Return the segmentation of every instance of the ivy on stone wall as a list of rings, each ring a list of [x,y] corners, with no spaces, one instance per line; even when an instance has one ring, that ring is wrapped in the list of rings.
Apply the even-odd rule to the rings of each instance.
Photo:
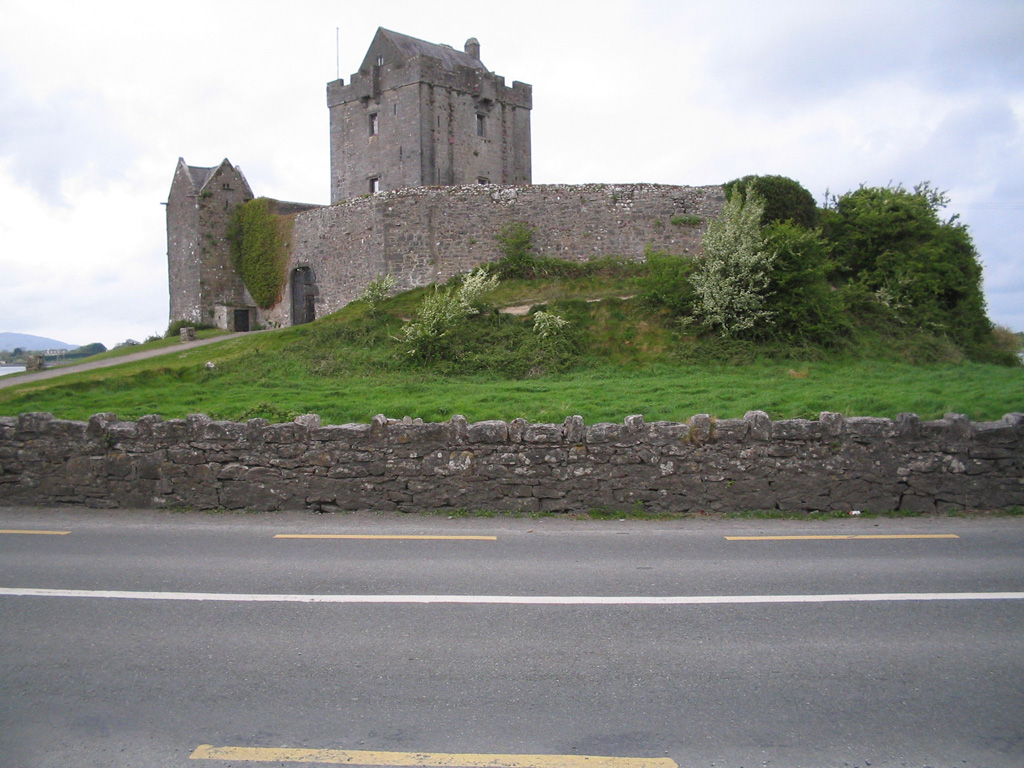
[[[258,307],[266,309],[279,302],[286,282],[287,247],[290,219],[271,213],[268,198],[256,198],[240,205],[235,209],[228,232],[232,263]]]

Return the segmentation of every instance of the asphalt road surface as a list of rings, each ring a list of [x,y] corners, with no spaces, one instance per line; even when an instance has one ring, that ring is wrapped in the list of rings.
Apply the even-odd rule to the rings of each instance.
[[[40,371],[11,374],[0,378],[0,388],[4,388],[48,379],[74,373],[111,367],[150,358],[180,353],[194,348],[227,341],[243,334],[237,333],[226,334],[160,348],[131,353],[101,360],[90,360],[86,358],[83,362],[48,368]]]
[[[903,766],[1018,768],[1024,764],[1024,518],[851,519],[821,523],[762,521],[585,522],[562,519],[454,519],[398,515],[201,514],[0,509],[0,767],[128,766],[190,768],[317,764],[522,768],[767,768]]]

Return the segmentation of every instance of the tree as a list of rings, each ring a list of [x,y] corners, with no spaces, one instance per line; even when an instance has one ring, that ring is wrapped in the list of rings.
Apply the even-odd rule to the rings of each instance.
[[[832,289],[827,278],[829,269],[828,246],[817,230],[809,230],[790,221],[770,225],[763,230],[767,249],[773,256],[765,307],[772,313],[773,326],[770,331],[773,338],[790,342],[821,344],[827,346],[838,344],[851,330],[844,313],[840,294]]]
[[[737,195],[743,200],[748,190],[752,190],[765,200],[765,209],[760,223],[764,226],[777,222],[791,221],[807,228],[813,228],[818,225],[819,211],[811,193],[798,182],[790,178],[778,175],[749,175],[726,183],[723,187],[728,200]]]
[[[902,185],[879,187],[862,187],[831,201],[823,217],[823,235],[828,243],[833,261],[832,279],[869,292],[891,309],[902,322],[949,338],[967,350],[991,343],[992,324],[987,317],[982,287],[982,268],[968,229],[954,217],[943,221],[938,213],[948,203],[948,198],[925,182],[908,192]]]
[[[710,223],[702,241],[704,255],[699,259],[691,280],[695,296],[694,313],[699,321],[727,337],[738,336],[771,318],[771,312],[765,305],[769,269],[774,258],[765,248],[760,222],[764,212],[764,200],[756,193],[749,189],[743,196],[735,195],[725,203],[721,217]]]

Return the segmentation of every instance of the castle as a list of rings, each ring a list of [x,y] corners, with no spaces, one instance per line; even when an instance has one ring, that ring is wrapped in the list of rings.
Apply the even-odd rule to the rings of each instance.
[[[207,324],[236,331],[301,324],[335,311],[360,296],[370,281],[384,274],[393,274],[401,291],[438,282],[502,256],[496,236],[509,222],[522,221],[533,227],[535,254],[577,260],[612,255],[641,259],[649,249],[681,254],[698,252],[706,222],[720,214],[724,198],[721,188],[642,184],[532,185],[530,113],[533,87],[516,81],[510,87],[481,63],[479,41],[470,37],[462,51],[379,28],[356,74],[327,84],[330,131],[331,205],[325,206],[269,200],[270,211],[288,220],[287,261],[282,292],[272,305],[258,308],[232,264],[227,235],[234,209],[255,196],[240,168],[225,160],[217,167],[194,167],[179,159],[167,203],[170,320]]]

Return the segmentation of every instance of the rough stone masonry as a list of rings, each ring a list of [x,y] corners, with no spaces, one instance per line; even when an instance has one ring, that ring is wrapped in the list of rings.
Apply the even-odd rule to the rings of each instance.
[[[664,511],[820,510],[939,511],[967,508],[999,509],[1024,505],[1024,414],[1009,414],[999,421],[975,423],[956,413],[931,422],[906,413],[893,420],[822,413],[817,420],[772,420],[757,410],[740,419],[718,420],[699,414],[685,423],[645,422],[642,416],[628,416],[623,423],[587,424],[577,415],[560,424],[533,424],[524,420],[469,422],[459,415],[441,424],[376,416],[369,424],[323,425],[316,415],[299,416],[293,423],[272,424],[258,418],[244,423],[214,421],[200,414],[176,421],[150,416],[121,422],[112,414],[96,414],[88,422],[59,420],[44,412],[0,418],[0,503],[105,507],[341,511],[470,509],[567,512],[594,509]]]

